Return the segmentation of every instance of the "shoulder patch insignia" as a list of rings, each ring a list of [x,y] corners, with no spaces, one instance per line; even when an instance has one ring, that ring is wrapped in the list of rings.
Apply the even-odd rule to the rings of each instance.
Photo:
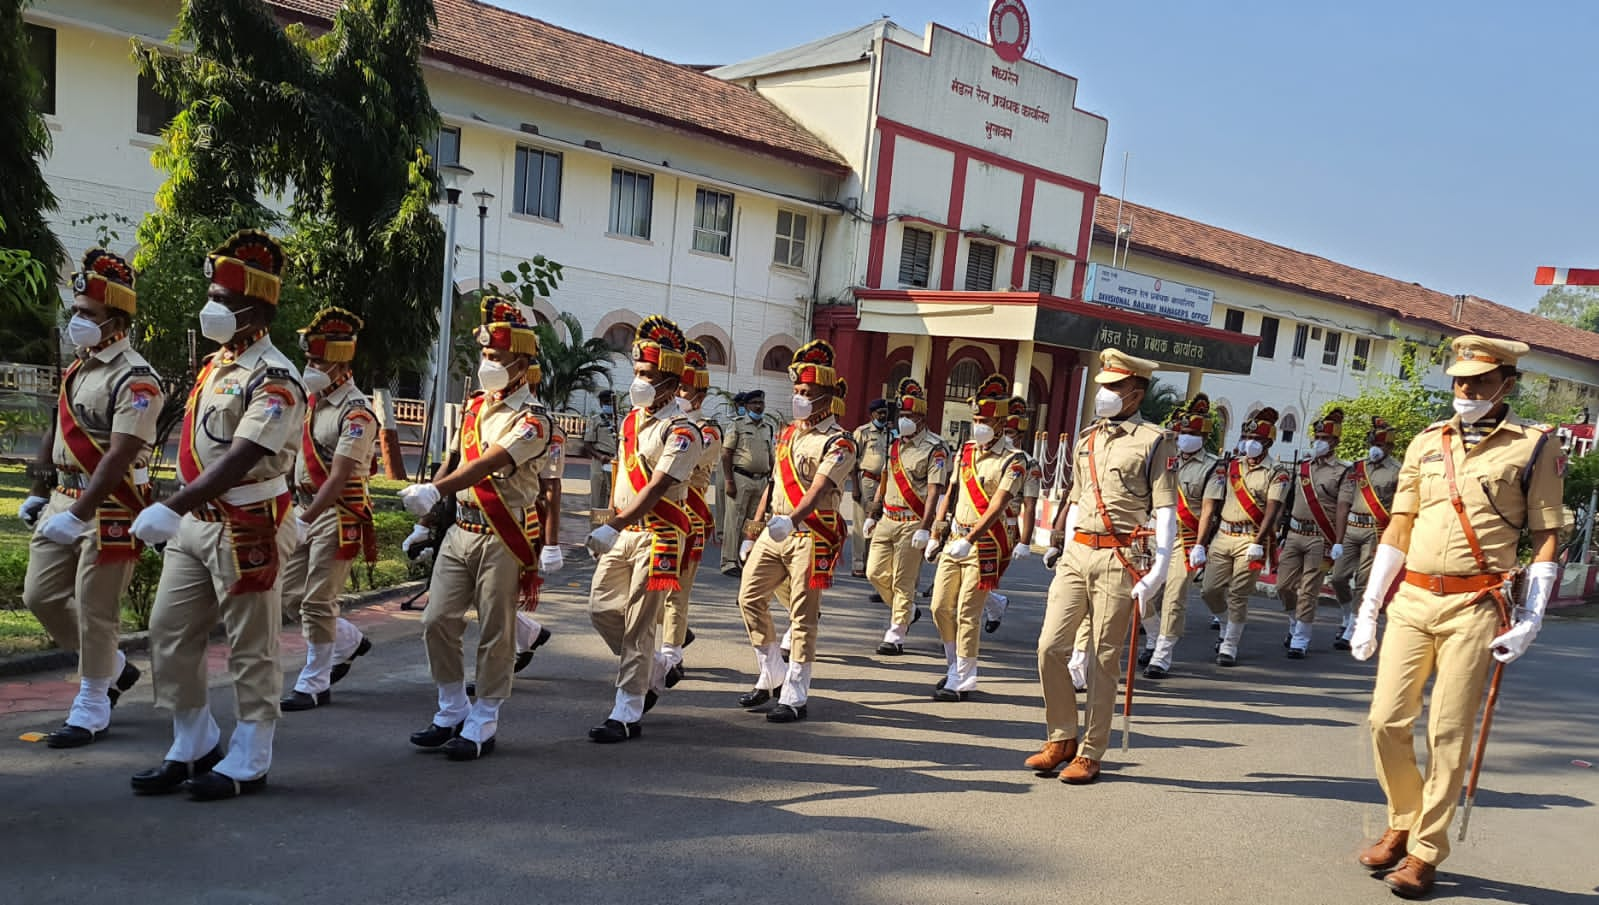
[[[134,365],[129,368],[129,374],[136,376],[154,376],[154,369],[148,365]]]
[[[522,418],[516,430],[517,438],[524,440],[531,440],[545,435],[544,427],[541,420],[536,413],[529,413]]]
[[[265,371],[265,377],[268,379],[288,380],[297,382],[292,372],[286,368],[276,367],[268,367]]]
[[[674,427],[671,432],[667,446],[671,450],[678,452],[683,452],[688,450],[700,439],[694,430],[686,427]]]
[[[1166,466],[1168,471],[1178,471],[1178,457],[1172,456],[1168,457]]]

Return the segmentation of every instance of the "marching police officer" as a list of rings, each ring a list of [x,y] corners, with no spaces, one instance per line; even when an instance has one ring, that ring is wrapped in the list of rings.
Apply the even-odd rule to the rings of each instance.
[[[868,403],[869,421],[854,430],[853,437],[858,453],[851,494],[855,510],[850,526],[852,573],[853,577],[866,577],[868,542],[863,530],[866,519],[871,517],[871,508],[878,497],[889,447],[893,439],[893,429],[889,422],[890,412],[886,399],[878,398]]]
[[[899,410],[898,432],[885,459],[885,473],[864,528],[874,552],[868,558],[870,582],[890,608],[890,624],[876,652],[881,655],[900,656],[908,629],[921,615],[915,601],[923,551],[929,541],[933,515],[948,484],[950,469],[950,448],[940,436],[926,429],[927,400],[921,384],[910,378],[901,379],[896,392]]]
[[[1381,534],[1387,527],[1401,462],[1393,457],[1394,431],[1384,419],[1373,415],[1371,428],[1366,437],[1368,448],[1366,456],[1351,466],[1340,488],[1336,524],[1342,534],[1333,549],[1334,566],[1329,579],[1341,609],[1343,620],[1342,631],[1334,642],[1335,649],[1348,650],[1355,622],[1354,585],[1364,588]]]
[[[1314,438],[1311,458],[1298,463],[1291,506],[1288,512],[1288,534],[1278,563],[1276,584],[1278,595],[1289,616],[1290,633],[1286,642],[1288,659],[1303,659],[1307,654],[1323,581],[1338,537],[1333,518],[1348,465],[1335,455],[1344,417],[1343,410],[1335,408],[1314,423],[1310,431]]]
[[[722,444],[721,466],[724,483],[724,510],[722,517],[721,573],[725,575],[739,575],[738,539],[743,538],[746,524],[757,517],[759,501],[771,476],[775,435],[772,425],[764,418],[765,401],[764,390],[753,390],[744,394],[744,414],[734,419],[725,431]]]
[[[201,335],[221,346],[203,365],[187,401],[176,466],[185,487],[169,498],[146,508],[133,523],[133,533],[148,544],[168,543],[150,622],[151,651],[157,704],[173,711],[174,741],[161,765],[131,778],[136,793],[163,794],[185,786],[194,800],[226,799],[264,789],[271,762],[282,680],[277,660],[281,622],[281,566],[297,542],[287,477],[292,469],[305,416],[305,394],[295,367],[272,343],[267,331],[277,312],[284,255],[277,242],[261,232],[243,230],[207,257],[208,300],[199,314]],[[224,758],[219,729],[209,710],[206,657],[209,633],[220,617],[226,631],[238,719]]]
[[[83,747],[106,732],[117,696],[131,688],[141,674],[119,649],[120,603],[142,549],[128,529],[149,498],[148,460],[164,398],[158,375],[129,344],[127,333],[136,308],[134,271],[123,258],[100,249],[92,249],[72,277],[74,293],[67,333],[77,355],[61,378],[60,396],[52,431],[29,470],[33,487],[18,514],[35,532],[30,541],[23,600],[60,648],[79,651],[80,686],[64,724],[45,736],[51,748]]]
[[[683,567],[678,590],[670,592],[663,608],[660,651],[666,670],[665,687],[673,687],[682,677],[683,648],[694,638],[688,626],[689,597],[695,583],[705,548],[715,540],[716,527],[709,504],[709,494],[714,471],[721,453],[722,431],[720,424],[704,412],[703,405],[708,393],[710,377],[705,346],[691,339],[686,345],[684,369],[678,393],[678,402],[691,423],[700,430],[703,449],[690,477],[685,503],[695,530],[687,560]]]
[[[582,454],[590,459],[590,525],[596,525],[603,521],[610,511],[611,491],[617,445],[614,393],[608,388],[597,393],[599,408],[596,415],[588,419],[582,439]]]
[[[1188,562],[1189,551],[1198,543],[1204,489],[1216,467],[1217,457],[1207,451],[1204,445],[1212,430],[1209,399],[1203,392],[1172,413],[1167,427],[1176,432],[1177,460],[1173,463],[1176,480],[1176,511],[1178,522],[1178,545],[1174,554],[1182,566],[1176,574],[1168,574],[1161,596],[1161,609],[1158,619],[1152,616],[1144,620],[1148,646],[1138,662],[1145,666],[1144,677],[1153,679],[1164,678],[1170,669],[1176,645],[1184,633],[1187,597],[1196,567]]]
[[[1531,646],[1559,579],[1558,535],[1563,523],[1563,453],[1546,428],[1527,425],[1508,410],[1526,343],[1463,335],[1452,342],[1453,416],[1426,429],[1410,443],[1399,476],[1389,523],[1376,553],[1351,642],[1355,658],[1365,660],[1377,651],[1377,619],[1384,600],[1388,600],[1370,717],[1377,775],[1388,804],[1388,829],[1358,857],[1364,869],[1382,870],[1399,865],[1383,878],[1395,893],[1411,899],[1430,893],[1438,866],[1449,854],[1448,830],[1466,777],[1474,726],[1491,664],[1513,662]],[[1432,678],[1426,775],[1418,768],[1413,731],[1428,678]],[[1519,601],[1510,599],[1522,531],[1530,534],[1532,556]]]

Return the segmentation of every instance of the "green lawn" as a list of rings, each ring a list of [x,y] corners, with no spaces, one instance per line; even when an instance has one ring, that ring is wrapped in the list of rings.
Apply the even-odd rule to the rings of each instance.
[[[0,655],[48,648],[52,644],[37,622],[23,607],[22,597],[30,532],[16,516],[30,486],[21,464],[0,464]],[[413,520],[399,504],[397,494],[406,482],[376,478],[371,482],[378,534],[379,560],[370,569],[360,560],[352,571],[350,591],[389,587],[411,579],[411,564],[403,558],[399,545],[412,528]],[[160,571],[160,557],[147,550],[123,603],[123,623],[126,630],[144,629]],[[172,473],[159,471],[153,476],[158,483],[172,481]]]

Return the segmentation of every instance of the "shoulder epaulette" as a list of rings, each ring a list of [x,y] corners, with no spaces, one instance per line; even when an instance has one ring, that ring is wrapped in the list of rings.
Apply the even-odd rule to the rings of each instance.
[[[268,379],[273,379],[294,380],[298,383],[291,370],[279,367],[269,367],[264,371],[264,376]]]

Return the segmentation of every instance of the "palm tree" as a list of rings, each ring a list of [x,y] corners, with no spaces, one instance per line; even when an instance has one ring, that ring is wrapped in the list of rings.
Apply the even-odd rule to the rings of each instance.
[[[581,321],[571,312],[560,312],[556,318],[566,328],[567,338],[563,339],[553,324],[542,323],[534,326],[539,338],[542,379],[538,392],[540,398],[552,412],[568,411],[572,397],[580,392],[593,394],[604,386],[611,386],[610,366],[617,351],[600,337],[585,337]]]
[[[1164,424],[1170,414],[1183,400],[1182,394],[1172,385],[1156,379],[1150,385],[1139,408],[1140,415],[1147,421],[1154,424]]]

